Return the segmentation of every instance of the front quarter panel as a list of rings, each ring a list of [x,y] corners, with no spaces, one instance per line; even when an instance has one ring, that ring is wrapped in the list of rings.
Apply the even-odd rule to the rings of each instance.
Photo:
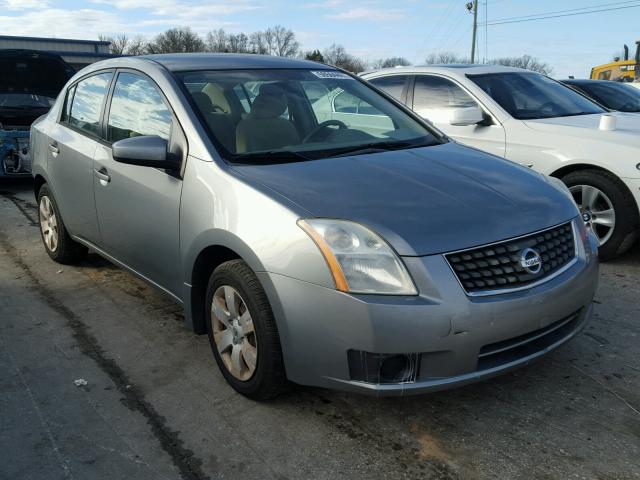
[[[246,183],[236,176],[228,166],[189,157],[185,173],[180,218],[181,255],[184,267],[183,276],[185,284],[190,285],[193,266],[200,252],[210,246],[223,246],[232,250],[245,260],[254,271],[276,273],[330,288],[335,286],[329,270],[316,245],[296,223],[298,219],[305,216],[305,212],[292,208],[284,198],[280,203],[277,194],[270,195]]]

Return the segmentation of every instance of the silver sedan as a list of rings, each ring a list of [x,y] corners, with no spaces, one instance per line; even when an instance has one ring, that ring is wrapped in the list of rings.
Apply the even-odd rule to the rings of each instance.
[[[203,54],[119,58],[96,63],[79,72],[66,85],[52,110],[32,126],[34,175],[44,247],[53,260],[63,263],[79,262],[90,249],[148,281],[184,306],[186,324],[198,334],[208,333],[215,361],[231,387],[248,396],[264,400],[282,391],[290,382],[376,394],[410,394],[458,385],[497,374],[538,358],[574,336],[587,322],[598,275],[597,244],[563,184],[505,160],[456,144],[391,98],[357,78],[326,65],[277,57]]]

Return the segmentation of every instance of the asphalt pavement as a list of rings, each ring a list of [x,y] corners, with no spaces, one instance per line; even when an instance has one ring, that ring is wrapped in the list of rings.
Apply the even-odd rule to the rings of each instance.
[[[60,266],[49,259],[42,247],[37,222],[37,210],[29,181],[0,182],[0,479],[339,479],[640,479],[640,246],[616,261],[603,264],[593,319],[583,333],[539,362],[495,379],[450,391],[415,397],[380,399],[299,386],[270,403],[256,403],[232,392],[215,366],[206,337],[193,335],[184,325],[180,307],[138,279],[93,254],[79,267]]]

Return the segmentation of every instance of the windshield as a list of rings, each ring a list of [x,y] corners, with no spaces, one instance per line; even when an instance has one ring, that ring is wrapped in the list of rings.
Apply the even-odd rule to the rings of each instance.
[[[500,73],[473,75],[467,76],[489,95],[514,118],[523,120],[605,113],[604,109],[568,87],[545,76],[531,72],[506,72]]]
[[[188,91],[215,141],[228,159],[234,162],[251,163],[274,161],[300,161],[349,154],[365,153],[374,150],[389,150],[431,145],[440,142],[426,127],[359,80],[336,70],[313,70],[255,69],[188,72],[178,74]]]
[[[29,93],[4,93],[0,92],[0,108],[49,108],[54,104],[56,99],[53,97]]]
[[[608,82],[592,82],[587,83],[579,83],[575,85],[587,94],[606,107],[614,110],[626,112],[640,112],[640,90],[634,88],[620,83]]]

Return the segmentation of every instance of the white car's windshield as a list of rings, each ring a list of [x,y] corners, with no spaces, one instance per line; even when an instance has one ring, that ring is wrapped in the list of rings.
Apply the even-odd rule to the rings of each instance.
[[[497,73],[474,75],[467,75],[470,79],[489,95],[514,118],[522,120],[571,116],[604,113],[606,111],[598,105],[564,85],[540,74],[524,72],[504,72]]]
[[[318,70],[284,69],[230,70],[188,72],[177,74],[185,85],[216,143],[230,161],[247,163],[270,161],[298,161],[347,154],[365,153],[369,151],[401,149],[435,144],[442,141],[422,124],[361,81],[337,70],[323,70],[321,66]]]

